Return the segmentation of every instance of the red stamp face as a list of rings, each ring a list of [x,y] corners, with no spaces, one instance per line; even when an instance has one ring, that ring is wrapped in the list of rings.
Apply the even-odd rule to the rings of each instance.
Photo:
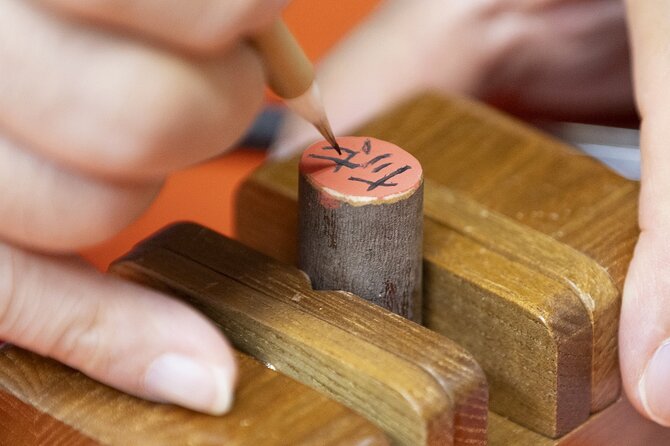
[[[300,163],[300,170],[314,186],[331,195],[335,198],[350,199],[355,197],[377,199],[392,198],[410,193],[418,188],[422,180],[422,168],[417,159],[395,145],[385,141],[367,137],[342,137],[337,139],[342,151],[341,155],[324,140],[310,146],[303,152]]]

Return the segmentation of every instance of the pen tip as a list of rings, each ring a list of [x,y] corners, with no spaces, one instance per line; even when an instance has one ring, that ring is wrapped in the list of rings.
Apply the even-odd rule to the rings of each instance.
[[[319,131],[329,144],[337,151],[338,155],[341,155],[341,149],[336,139],[328,122],[324,119],[323,121],[318,123],[316,126]]]
[[[338,155],[341,155],[341,147],[340,149],[339,145],[336,140],[333,140],[331,143],[331,144],[335,149],[337,151]]]

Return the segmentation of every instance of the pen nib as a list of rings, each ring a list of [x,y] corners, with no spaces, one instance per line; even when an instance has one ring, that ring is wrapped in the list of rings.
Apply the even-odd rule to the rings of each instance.
[[[330,125],[326,117],[319,122],[315,125],[317,129],[330,145],[337,151],[338,155],[341,155],[341,149],[333,133]]]

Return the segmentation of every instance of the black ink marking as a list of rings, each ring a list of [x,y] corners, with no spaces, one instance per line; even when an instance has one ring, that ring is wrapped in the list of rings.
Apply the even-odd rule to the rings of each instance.
[[[369,161],[366,165],[372,165],[381,160],[387,158],[391,156],[391,154],[390,153],[386,153],[378,156]]]
[[[362,149],[363,153],[368,154],[370,154],[371,148],[371,143],[370,139],[366,139],[363,144]]]
[[[368,180],[362,178],[354,177],[353,176],[348,178],[348,180],[352,181],[356,181],[365,183],[369,185],[366,191],[370,191],[375,189],[380,186],[388,187],[397,186],[397,183],[381,183],[377,184],[377,182]]]
[[[369,185],[366,191],[371,191],[375,189],[380,186],[386,187],[397,186],[397,183],[387,183],[386,181],[412,168],[410,167],[412,166],[406,165],[386,175],[378,180],[374,181],[367,180],[362,178],[352,177],[354,176],[349,177],[349,181],[356,181],[363,182]]]
[[[335,162],[335,168],[332,172],[338,172],[342,167],[346,167],[353,170],[358,168],[362,166],[361,164],[350,161],[360,152],[349,149],[350,148],[340,147],[341,151],[346,152],[348,157],[344,158],[339,158],[331,156],[319,155],[313,154],[309,154],[309,157],[319,159],[329,160]],[[321,150],[336,150],[333,146],[324,146]]]
[[[338,172],[342,167],[346,167],[350,169],[355,169],[361,166],[359,164],[350,162],[351,156],[346,159],[342,159],[334,157],[326,156],[321,155],[309,154],[309,157],[319,159],[329,160],[335,162],[335,167],[334,172]]]
[[[372,170],[373,173],[376,173],[392,164],[393,163],[385,163],[381,165]]]
[[[344,147],[340,147],[341,151],[347,153],[346,158],[340,158],[333,156],[311,154],[307,155],[312,158],[332,161],[335,166],[333,172],[339,172],[343,166],[352,170],[360,168],[366,169],[367,167],[392,156],[389,152],[375,157],[366,163],[362,164],[351,161],[360,152]],[[349,180],[364,182],[370,185],[368,191],[372,190],[379,186],[394,186],[398,184],[394,183],[386,183],[385,180],[401,173],[410,168],[409,166],[405,166],[376,182],[374,182],[360,178],[350,177]],[[368,138],[361,149],[364,153],[369,154],[371,149],[371,144]],[[385,163],[372,170],[375,174],[393,163]],[[336,150],[333,146],[325,146],[321,149],[325,151],[332,150]]]
[[[359,152],[351,149],[340,146],[340,150],[349,154],[355,154]],[[326,146],[322,147],[322,150],[337,150],[337,149],[331,146]]]

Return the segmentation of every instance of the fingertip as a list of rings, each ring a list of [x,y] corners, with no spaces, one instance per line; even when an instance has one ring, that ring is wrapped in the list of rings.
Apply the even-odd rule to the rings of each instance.
[[[629,269],[624,287],[619,336],[619,348],[623,385],[629,401],[642,415],[663,426],[670,427],[670,400],[666,397],[670,392],[670,310],[667,304],[670,303],[670,290],[662,280],[657,280],[656,272],[665,254],[657,249],[662,246],[653,234],[643,232],[638,241]]]
[[[670,393],[670,339],[666,339],[656,350],[646,367],[638,384],[637,389],[641,405],[649,418],[659,424],[666,427],[670,427],[670,400],[667,395]]]
[[[221,415],[227,413],[232,409],[234,401],[234,391],[237,379],[237,368],[234,366],[225,368],[217,367],[213,368],[213,373],[217,386],[217,395],[209,413],[213,415]]]
[[[215,364],[179,353],[164,353],[150,364],[144,377],[144,388],[150,398],[158,401],[176,404],[197,411],[214,415],[221,415],[226,413],[232,408],[235,380],[235,364]]]

